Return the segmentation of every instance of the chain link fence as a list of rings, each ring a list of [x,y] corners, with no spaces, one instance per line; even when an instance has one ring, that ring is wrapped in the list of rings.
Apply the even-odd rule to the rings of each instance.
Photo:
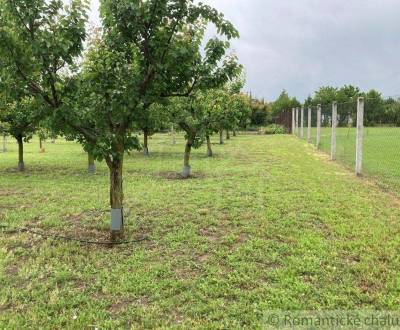
[[[379,183],[386,188],[393,188],[400,193],[400,98],[387,98],[382,101],[367,98],[365,101],[364,120],[364,127],[363,166],[363,174],[377,178]]]
[[[353,100],[355,101],[351,101],[337,104],[337,118],[336,141],[336,160],[341,162],[346,165],[353,168],[355,167],[356,149],[356,134],[357,112],[357,100]]]
[[[332,160],[336,160],[348,167],[355,169],[356,174],[374,178],[380,186],[400,194],[400,97],[376,98],[367,98],[353,99],[346,102],[307,107],[303,108],[293,109],[293,122],[294,134],[300,138],[311,143],[321,150],[331,155]],[[357,126],[358,118],[362,119]]]

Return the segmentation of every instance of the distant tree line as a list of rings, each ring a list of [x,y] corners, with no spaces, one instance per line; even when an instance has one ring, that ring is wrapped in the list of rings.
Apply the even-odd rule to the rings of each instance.
[[[295,98],[288,95],[287,91],[284,90],[276,101],[272,102],[268,102],[263,98],[260,99],[253,96],[251,93],[246,95],[249,100],[251,106],[251,110],[250,121],[247,126],[247,128],[265,126],[275,123],[277,117],[285,110],[300,106],[300,102]],[[242,128],[246,128],[244,125]]]
[[[339,126],[356,125],[357,98],[364,97],[365,101],[365,109],[364,122],[366,126],[400,126],[400,99],[391,97],[387,98],[383,97],[379,91],[372,89],[367,92],[363,92],[360,88],[350,85],[346,85],[340,88],[328,86],[321,87],[305,100],[304,105],[306,109],[311,106],[315,107],[321,103],[323,113],[328,115],[324,117],[328,119],[331,112],[333,101],[338,102]],[[291,109],[300,105],[295,105],[287,104],[286,109]],[[276,102],[280,103],[280,97]],[[281,106],[280,110],[285,110]]]

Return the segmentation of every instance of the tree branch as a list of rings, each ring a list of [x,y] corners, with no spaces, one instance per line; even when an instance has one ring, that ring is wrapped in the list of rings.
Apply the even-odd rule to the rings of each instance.
[[[33,36],[33,30],[30,29],[29,24],[27,26],[24,20],[16,6],[15,1],[11,0],[10,1],[10,2],[16,14],[16,15],[20,21],[21,25],[25,26],[24,27],[31,36]]]

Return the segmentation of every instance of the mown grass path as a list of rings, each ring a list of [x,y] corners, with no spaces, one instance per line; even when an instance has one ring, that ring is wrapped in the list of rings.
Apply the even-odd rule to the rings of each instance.
[[[192,162],[195,179],[181,180],[174,174],[181,170],[183,146],[182,138],[173,148],[167,135],[150,139],[151,157],[147,158],[137,153],[127,157],[124,182],[128,223],[128,238],[149,236],[149,241],[127,246],[113,248],[42,239],[25,233],[11,234],[0,233],[0,328],[155,328],[219,328],[262,327],[264,311],[272,309],[398,309],[400,304],[399,258],[400,240],[400,202],[393,195],[383,192],[375,184],[354,177],[353,173],[332,162],[305,142],[290,136],[240,136],[229,141],[224,146],[214,145],[215,159],[206,159],[204,149],[195,152]],[[78,145],[67,143],[46,144],[47,152],[40,155],[35,141],[26,147],[26,174],[15,173],[15,144],[10,144],[10,153],[0,155],[0,222],[15,226],[31,226],[42,231],[100,240],[107,238],[108,220],[108,174],[104,164],[99,165],[97,176],[86,175],[86,157]]]

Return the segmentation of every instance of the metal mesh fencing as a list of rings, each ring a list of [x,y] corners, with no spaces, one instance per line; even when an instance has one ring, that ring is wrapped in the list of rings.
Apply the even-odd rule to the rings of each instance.
[[[331,108],[327,105],[321,105],[320,110],[320,115],[319,114],[319,106],[314,106],[307,108],[306,115],[307,118],[304,138],[314,145],[318,148],[330,154],[331,146],[331,133],[332,113]],[[318,117],[320,116],[320,133],[318,135]],[[310,109],[310,121],[308,121],[308,109]],[[308,135],[308,130],[310,132]],[[310,128],[307,127],[310,126]]]
[[[310,120],[308,118],[308,108],[304,108],[303,123],[303,131],[301,127],[301,110],[298,111],[298,127],[296,131],[296,135],[306,140],[310,137],[309,142],[313,144],[319,149],[331,155],[333,160],[336,160],[349,167],[355,169],[356,173],[375,178],[379,185],[400,194],[400,97],[391,97],[383,99],[381,97],[373,98],[365,97],[360,100],[360,106],[356,98],[346,102],[337,103],[335,108],[332,104],[311,107]],[[336,138],[332,139],[334,116],[334,109],[336,109]],[[362,114],[364,123],[357,127],[357,116]]]
[[[303,139],[306,137],[307,133],[307,114],[305,109],[303,108],[298,108],[298,124],[297,122],[298,127],[296,130],[296,134],[299,138]]]
[[[298,135],[300,138],[304,140],[308,140],[308,137],[311,136],[311,130],[309,134],[310,127],[309,129],[309,108],[300,108],[300,113],[299,118],[300,118]]]
[[[312,106],[311,109],[311,139],[309,142],[316,146],[317,146],[317,119],[318,109],[316,106]]]
[[[356,150],[356,134],[357,112],[357,100],[353,100],[346,102],[337,104],[337,118],[336,141],[336,160],[341,162],[350,167],[354,168],[355,164]]]
[[[363,163],[363,174],[377,178],[380,185],[394,189],[400,193],[400,98],[372,99],[365,98],[364,121]]]
[[[320,144],[319,149],[326,152],[330,154],[331,153],[332,121],[332,105],[327,104],[329,105],[321,105],[321,129]]]

